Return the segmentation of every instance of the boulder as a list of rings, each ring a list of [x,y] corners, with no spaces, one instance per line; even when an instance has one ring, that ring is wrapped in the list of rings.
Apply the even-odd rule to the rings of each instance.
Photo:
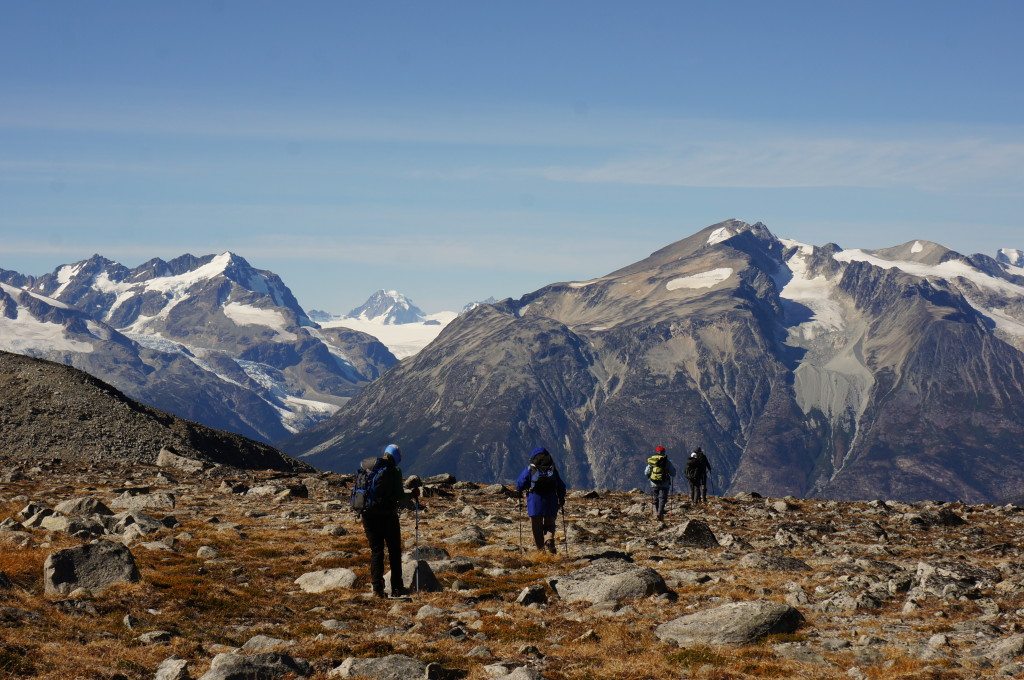
[[[49,555],[45,560],[43,577],[45,592],[49,594],[67,594],[80,587],[94,591],[103,589],[116,583],[140,581],[140,576],[133,554],[123,545],[107,541],[98,541],[93,543],[57,551]]]
[[[323,593],[331,590],[351,588],[357,579],[356,575],[352,570],[344,568],[332,568],[303,574],[294,581],[305,593]]]
[[[259,634],[249,639],[240,649],[244,652],[258,652],[271,651],[278,648],[291,646],[295,644],[294,641],[286,640]]]
[[[89,496],[82,497],[66,500],[56,505],[54,511],[69,517],[88,517],[95,514],[108,516],[113,514],[111,510],[104,504],[96,498]]]
[[[154,680],[190,680],[190,676],[188,670],[188,660],[171,657],[162,662],[155,672]]]
[[[176,502],[174,494],[163,492],[140,494],[133,494],[129,491],[125,491],[124,493],[113,500],[110,505],[114,508],[129,511],[149,509],[158,509],[169,510],[174,509]]]
[[[526,606],[533,604],[547,604],[547,591],[545,587],[541,585],[532,585],[524,588],[520,593],[516,600],[517,603]]]
[[[457,481],[456,477],[449,473],[443,473],[424,478],[422,482],[427,485],[446,486],[454,485]]]
[[[352,657],[348,658],[339,666],[328,673],[329,678],[367,678],[373,680],[419,680],[427,677],[427,664],[413,658],[402,655],[391,655],[378,658],[359,659]]]
[[[667,592],[667,587],[662,577],[653,569],[614,559],[600,559],[579,570],[552,579],[548,582],[559,598],[568,602],[585,601],[593,603],[616,602],[626,599],[636,599]]]
[[[160,450],[156,459],[156,465],[159,467],[173,468],[184,472],[193,473],[202,471],[204,467],[204,462],[179,455],[169,448],[165,447]]]
[[[694,645],[741,645],[753,643],[768,635],[794,632],[803,620],[801,614],[791,606],[770,602],[759,601],[733,603],[719,606],[709,610],[681,617],[658,626],[654,632],[659,639],[684,647]]]
[[[402,568],[403,584],[406,589],[411,592],[416,592],[417,588],[421,592],[440,592],[442,588],[428,562],[423,560],[403,562]],[[391,594],[390,570],[384,576],[386,593]]]
[[[291,674],[301,677],[307,677],[313,673],[308,663],[303,660],[279,653],[265,653],[253,655],[247,655],[231,653],[222,653],[214,657],[208,672],[201,676],[200,680],[275,680]]]
[[[718,547],[718,542],[714,534],[706,522],[691,519],[687,521],[682,525],[668,532],[668,536],[675,539],[681,545],[705,548],[709,548]]]

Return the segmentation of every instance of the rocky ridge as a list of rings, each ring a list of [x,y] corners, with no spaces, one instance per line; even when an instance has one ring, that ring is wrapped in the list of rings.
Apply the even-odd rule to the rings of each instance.
[[[331,473],[288,475],[220,469],[194,472],[142,464],[91,469],[43,464],[0,486],[0,669],[9,677],[65,678],[69,671],[99,678],[415,678],[523,679],[789,677],[842,678],[935,678],[1016,677],[1024,672],[1024,569],[1018,541],[1024,510],[1015,506],[803,500],[742,494],[693,508],[674,495],[665,526],[652,520],[648,497],[636,492],[572,491],[557,557],[518,549],[517,500],[504,486],[458,482],[450,474],[426,479],[418,549],[413,551],[413,516],[403,516],[407,570],[417,569],[423,588],[409,599],[375,600],[368,593],[365,540],[357,520],[344,508],[351,478]]]

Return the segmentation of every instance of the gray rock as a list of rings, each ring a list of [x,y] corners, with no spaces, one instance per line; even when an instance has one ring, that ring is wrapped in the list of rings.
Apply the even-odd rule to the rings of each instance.
[[[390,655],[378,658],[360,659],[352,657],[348,658],[339,666],[328,673],[329,678],[367,678],[373,680],[415,680],[427,678],[427,665],[419,660],[403,655]]]
[[[356,575],[352,570],[344,568],[329,569],[305,573],[293,581],[306,593],[320,593],[338,589],[351,588],[357,579]]]
[[[742,602],[723,605],[709,610],[681,617],[658,626],[654,632],[659,639],[682,646],[697,645],[740,645],[753,643],[768,635],[794,632],[804,619],[797,610],[789,606],[772,602]]]
[[[586,601],[594,604],[606,602],[616,602],[626,599],[637,599],[668,591],[663,579],[655,570],[619,560],[598,560],[582,569],[552,579],[548,582],[559,597],[567,602]]]
[[[692,519],[687,521],[682,525],[668,532],[668,536],[672,537],[681,545],[705,548],[709,548],[718,547],[718,541],[706,522]]]
[[[122,545],[106,541],[98,541],[93,543],[57,551],[51,554],[45,559],[43,576],[45,593],[50,594],[67,594],[79,587],[87,588],[92,591],[101,590],[116,583],[140,581],[140,576],[133,554]]]
[[[148,645],[151,644],[157,644],[169,642],[173,638],[173,634],[168,631],[159,630],[157,631],[153,631],[140,635],[137,639],[140,643]]]
[[[205,560],[211,560],[219,558],[219,552],[214,548],[210,546],[202,546],[197,549],[196,556],[197,558]]]
[[[290,674],[305,678],[313,673],[311,667],[303,660],[279,653],[264,653],[253,655],[247,655],[231,653],[223,653],[214,657],[208,672],[201,676],[200,680],[275,680]]]
[[[184,472],[193,473],[202,471],[204,467],[203,462],[180,455],[165,447],[159,451],[155,462],[158,467],[167,467],[176,469]]]
[[[439,592],[442,588],[429,564],[423,560],[403,562],[402,569],[403,585],[409,592]],[[384,576],[386,593],[391,594],[390,570]]]
[[[154,680],[190,680],[190,675],[188,671],[188,661],[174,657],[170,657],[162,662],[155,673]]]
[[[1024,653],[1024,634],[1018,634],[995,642],[979,649],[973,654],[989,664],[1004,664],[1012,661]]]
[[[516,600],[518,604],[526,606],[533,604],[547,604],[547,589],[541,585],[533,585],[524,588],[520,593]]]
[[[96,498],[89,496],[86,496],[77,498],[66,500],[58,504],[54,507],[54,511],[69,517],[88,517],[95,514],[102,515],[113,515],[112,511],[104,504]]]
[[[111,502],[110,506],[114,508],[128,511],[135,510],[155,509],[170,510],[174,509],[176,502],[174,494],[166,492],[162,492],[132,495],[130,492],[126,491]]]
[[[241,646],[241,651],[246,652],[260,652],[271,651],[275,649],[295,645],[294,641],[275,638],[260,634],[254,636]]]

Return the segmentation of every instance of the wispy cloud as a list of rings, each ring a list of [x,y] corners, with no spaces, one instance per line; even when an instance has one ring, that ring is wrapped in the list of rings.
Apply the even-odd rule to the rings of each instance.
[[[1024,143],[974,139],[880,140],[848,138],[781,137],[737,142],[726,141],[696,142],[680,149],[628,155],[596,164],[571,166],[549,166],[537,170],[538,174],[552,181],[690,187],[786,188],[841,187],[878,188],[909,188],[927,191],[949,191],[967,188],[1016,193],[1024,192]]]

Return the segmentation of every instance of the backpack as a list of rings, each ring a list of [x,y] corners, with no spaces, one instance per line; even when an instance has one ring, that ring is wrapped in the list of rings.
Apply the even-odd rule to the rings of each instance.
[[[692,458],[688,460],[684,473],[689,482],[695,483],[698,482],[701,476],[702,467],[698,459]]]
[[[661,454],[657,454],[648,458],[647,462],[650,467],[650,472],[648,476],[650,481],[659,484],[665,481],[668,473],[668,461],[667,456]]]
[[[530,481],[529,492],[541,495],[547,495],[556,493],[557,489],[555,465],[550,455],[542,453],[537,455],[531,460],[530,467]]]
[[[357,513],[361,514],[380,505],[381,501],[381,482],[388,465],[383,459],[372,457],[363,460],[356,473],[350,500],[350,508]]]

